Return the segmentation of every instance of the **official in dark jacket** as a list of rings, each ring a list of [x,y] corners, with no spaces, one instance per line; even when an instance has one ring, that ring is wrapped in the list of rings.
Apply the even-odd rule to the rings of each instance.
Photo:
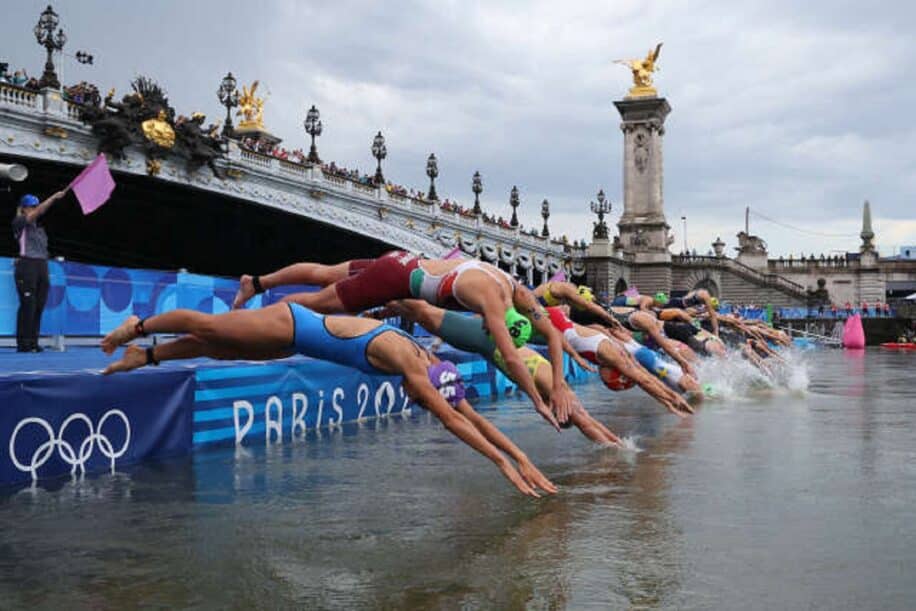
[[[66,195],[66,189],[52,195],[42,202],[33,194],[25,194],[20,200],[16,215],[12,222],[13,235],[18,245],[18,258],[15,263],[15,281],[20,303],[17,316],[17,352],[41,352],[38,342],[41,318],[46,301],[49,287],[48,264],[48,239],[45,231],[38,221],[54,202]]]

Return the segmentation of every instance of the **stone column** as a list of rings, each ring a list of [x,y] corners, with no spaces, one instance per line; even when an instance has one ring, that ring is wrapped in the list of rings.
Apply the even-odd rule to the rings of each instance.
[[[624,212],[618,224],[621,245],[624,252],[633,254],[635,263],[656,263],[670,262],[668,225],[664,213],[663,190],[663,148],[664,122],[671,109],[665,98],[649,97],[628,98],[614,102],[622,118],[621,129],[624,134],[624,161],[623,174],[624,196]]]

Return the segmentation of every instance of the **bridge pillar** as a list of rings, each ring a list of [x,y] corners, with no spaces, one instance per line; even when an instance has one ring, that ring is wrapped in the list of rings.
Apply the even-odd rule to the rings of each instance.
[[[666,99],[655,97],[638,97],[614,102],[622,118],[621,129],[624,135],[624,165],[623,169],[624,211],[618,223],[622,251],[634,254],[634,262],[655,264],[670,262],[668,225],[664,213],[663,188],[663,150],[664,122],[671,109]]]

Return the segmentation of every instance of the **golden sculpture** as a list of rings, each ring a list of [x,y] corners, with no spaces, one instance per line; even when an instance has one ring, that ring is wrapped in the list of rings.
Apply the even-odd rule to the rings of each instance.
[[[260,81],[255,80],[250,88],[243,85],[242,90],[242,94],[239,98],[239,109],[236,113],[236,117],[240,115],[245,118],[239,122],[239,130],[264,130],[263,115],[264,98],[259,98],[255,94]]]
[[[615,63],[625,65],[631,69],[633,77],[634,84],[629,91],[627,96],[628,98],[657,96],[657,90],[653,87],[652,74],[657,70],[656,65],[660,52],[663,43],[658,43],[654,50],[650,50],[644,59],[615,60]]]
[[[175,132],[167,121],[167,117],[164,110],[160,110],[157,117],[142,122],[141,126],[145,137],[160,147],[168,149],[172,148],[175,142]]]

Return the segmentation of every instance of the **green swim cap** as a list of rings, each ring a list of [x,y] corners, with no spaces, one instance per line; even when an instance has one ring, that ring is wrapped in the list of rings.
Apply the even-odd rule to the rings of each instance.
[[[524,346],[530,338],[532,333],[532,326],[530,320],[519,313],[514,307],[510,307],[506,312],[505,319],[506,326],[515,346],[520,347]]]
[[[715,397],[717,393],[713,385],[705,382],[702,386],[703,394],[708,397]]]
[[[669,299],[666,293],[662,292],[657,292],[654,297],[655,301],[663,305],[668,303]]]

